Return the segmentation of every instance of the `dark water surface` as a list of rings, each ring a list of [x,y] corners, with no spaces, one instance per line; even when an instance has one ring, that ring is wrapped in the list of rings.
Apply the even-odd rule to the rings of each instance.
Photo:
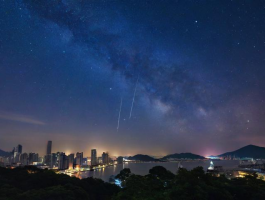
[[[149,170],[150,169],[155,166],[162,166],[171,171],[174,173],[176,173],[178,166],[178,162],[162,162],[160,163],[128,163],[120,164],[100,169],[95,171],[91,171],[81,172],[77,175],[76,176],[80,178],[84,178],[89,177],[99,178],[105,181],[108,181],[110,176],[112,175],[116,175],[124,168],[130,168],[132,173],[139,175],[144,175],[148,174]],[[210,164],[210,161],[206,160],[208,161],[182,161],[181,164],[186,169],[190,170],[198,166],[202,166],[206,171]],[[213,161],[215,166],[223,166],[224,169],[230,169],[235,168],[239,165],[239,161],[233,160],[224,160],[220,161]]]

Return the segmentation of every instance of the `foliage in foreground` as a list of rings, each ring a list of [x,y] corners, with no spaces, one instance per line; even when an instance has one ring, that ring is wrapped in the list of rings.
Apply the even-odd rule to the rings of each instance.
[[[0,200],[67,200],[110,200],[114,194],[121,190],[117,186],[107,183],[99,179],[89,178],[84,179],[80,180],[80,179],[61,174],[57,174],[50,170],[42,170],[31,166],[27,166],[22,168],[8,169],[0,167]]]
[[[215,177],[210,174],[205,173],[202,167],[197,167],[190,171],[181,168],[176,175],[167,170],[164,167],[158,166],[151,169],[148,175],[142,176],[131,174],[129,169],[126,169],[116,176],[121,177],[123,188],[119,193],[115,195],[114,200],[136,200],[140,199],[145,200],[258,200],[265,199],[265,182],[257,178],[257,175],[249,175],[244,178],[237,178],[229,180],[223,176],[219,177]]]
[[[160,166],[155,167],[149,170],[149,174],[145,176],[135,175],[131,173],[130,169],[123,169],[117,176],[122,182],[122,189],[98,179],[91,178],[81,179],[73,178],[66,175],[56,174],[52,171],[48,170],[42,170],[29,166],[28,167],[12,169],[0,168],[0,200],[71,200],[124,200],[227,200],[254,200],[265,199],[265,181],[257,179],[255,175],[242,178],[237,178],[229,180],[222,176],[218,178],[204,172],[202,167],[197,167],[190,171],[181,168],[176,175]]]

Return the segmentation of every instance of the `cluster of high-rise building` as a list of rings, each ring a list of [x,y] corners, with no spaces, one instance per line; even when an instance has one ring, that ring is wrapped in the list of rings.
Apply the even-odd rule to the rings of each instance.
[[[16,147],[15,146],[9,156],[1,157],[0,161],[2,164],[3,166],[3,162],[5,164],[15,164],[28,165],[32,165],[37,163],[38,161],[39,163],[39,155],[36,153],[22,153],[22,145],[18,144]]]
[[[87,158],[84,158],[83,152],[77,152],[76,154],[70,153],[72,154],[67,155],[63,152],[59,152],[55,153],[52,152],[52,141],[48,141],[46,148],[46,153],[44,157],[39,157],[38,153],[22,153],[22,145],[17,145],[10,154],[10,156],[0,157],[0,163],[4,163],[6,165],[16,166],[35,165],[40,166],[38,167],[57,169],[61,170],[68,169],[80,168],[83,166],[88,166],[107,165],[114,162],[109,156],[108,152],[103,152],[101,157],[97,157],[97,150],[92,148],[91,153],[91,159]]]

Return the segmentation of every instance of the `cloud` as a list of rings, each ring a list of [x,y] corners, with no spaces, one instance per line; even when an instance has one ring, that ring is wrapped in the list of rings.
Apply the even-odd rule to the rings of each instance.
[[[18,114],[7,112],[0,112],[0,119],[15,121],[26,123],[40,125],[45,125],[45,123],[41,121],[35,119],[31,116]]]
[[[170,111],[171,107],[169,105],[165,104],[159,100],[155,100],[154,102],[156,107],[156,109],[165,114]]]

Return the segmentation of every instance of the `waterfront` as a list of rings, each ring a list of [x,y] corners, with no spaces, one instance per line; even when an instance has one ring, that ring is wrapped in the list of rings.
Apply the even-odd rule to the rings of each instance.
[[[124,168],[130,168],[132,173],[139,175],[144,175],[148,174],[149,169],[150,169],[155,166],[162,166],[174,173],[176,173],[178,168],[179,162],[145,162],[147,163],[141,162],[143,163],[127,163],[110,166],[92,171],[86,171],[75,174],[76,177],[81,178],[85,178],[90,177],[99,178],[105,181],[108,181],[110,176],[112,175],[116,175]],[[204,169],[206,171],[210,164],[210,160],[202,160],[198,161],[181,161],[181,165],[185,168],[189,170],[190,170],[198,166],[202,166]],[[230,169],[237,168],[239,164],[239,160],[222,160],[218,161],[214,161],[215,166],[221,166],[225,169]]]

